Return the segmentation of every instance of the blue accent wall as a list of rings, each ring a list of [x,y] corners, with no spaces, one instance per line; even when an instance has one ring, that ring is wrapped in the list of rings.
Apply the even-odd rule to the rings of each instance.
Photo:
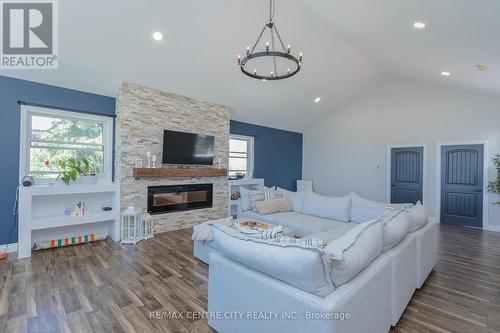
[[[265,178],[265,186],[272,186],[276,185],[283,188],[291,190],[296,190],[296,180],[302,178],[302,155],[303,135],[299,133],[250,124],[236,121],[230,121],[230,133],[254,137],[254,178]]]
[[[14,223],[12,211],[15,200],[16,189],[18,184],[19,162],[20,122],[20,109],[19,100],[32,103],[48,105],[55,107],[89,111],[105,115],[115,115],[115,98],[102,96],[69,89],[0,76],[0,194],[0,244],[7,244],[9,233]],[[10,243],[17,243],[17,228],[13,232]]]

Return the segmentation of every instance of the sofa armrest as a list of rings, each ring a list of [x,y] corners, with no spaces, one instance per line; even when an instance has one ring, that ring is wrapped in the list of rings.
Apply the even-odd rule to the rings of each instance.
[[[376,333],[388,332],[390,325],[390,268],[384,261],[379,265],[374,266],[369,275],[375,282],[363,281],[363,271],[353,281],[356,289],[349,289],[350,282],[335,291],[329,296],[322,298],[306,292],[234,261],[214,251],[210,254],[209,277],[209,290],[208,311],[214,316],[208,320],[210,325],[220,333],[229,332],[329,332],[340,333],[368,331]],[[356,316],[356,320],[344,318],[346,316]],[[266,315],[270,316],[265,319],[254,318]],[[331,318],[338,315],[337,321]],[[342,313],[345,309],[348,313]]]

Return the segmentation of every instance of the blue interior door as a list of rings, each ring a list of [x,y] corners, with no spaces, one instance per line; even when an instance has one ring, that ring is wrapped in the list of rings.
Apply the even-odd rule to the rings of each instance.
[[[483,145],[454,145],[452,146],[442,146],[441,153],[441,223],[478,227],[482,227],[483,201]]]
[[[391,203],[411,203],[415,204],[418,200],[422,202],[423,192],[423,147],[407,147],[403,148],[392,148],[391,153]]]

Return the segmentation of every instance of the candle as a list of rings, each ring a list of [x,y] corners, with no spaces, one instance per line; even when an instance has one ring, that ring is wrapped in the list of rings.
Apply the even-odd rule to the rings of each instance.
[[[290,54],[291,49],[290,45],[287,45],[287,53]]]
[[[239,66],[241,63],[241,55],[238,55],[237,59],[238,63]]]
[[[300,53],[299,54],[299,61],[302,62],[303,56],[302,52]]]
[[[250,53],[250,48],[248,45],[246,49],[246,54],[249,55]]]
[[[269,42],[266,42],[266,52],[269,52]]]

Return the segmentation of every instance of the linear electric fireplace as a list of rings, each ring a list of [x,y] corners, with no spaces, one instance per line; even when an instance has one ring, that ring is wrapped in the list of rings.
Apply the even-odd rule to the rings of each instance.
[[[180,211],[212,207],[213,199],[213,184],[189,184],[187,185],[157,186],[152,186],[148,187],[148,212],[151,214],[156,214]]]

